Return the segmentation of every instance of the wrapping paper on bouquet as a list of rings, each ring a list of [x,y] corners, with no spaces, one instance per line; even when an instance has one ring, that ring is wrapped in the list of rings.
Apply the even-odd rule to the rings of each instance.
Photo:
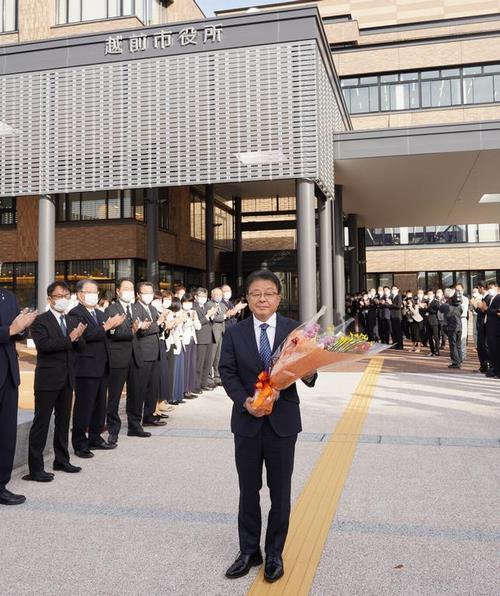
[[[336,328],[332,327],[323,331],[317,321],[324,313],[327,308],[324,307],[309,321],[301,325],[291,332],[273,355],[270,370],[261,372],[256,383],[255,388],[253,407],[264,414],[271,414],[274,402],[273,398],[280,391],[287,388],[299,379],[310,377],[319,369],[333,366],[337,367],[365,358],[371,358],[390,346],[369,341],[365,335],[359,334],[346,333],[346,329],[351,325],[352,318]]]

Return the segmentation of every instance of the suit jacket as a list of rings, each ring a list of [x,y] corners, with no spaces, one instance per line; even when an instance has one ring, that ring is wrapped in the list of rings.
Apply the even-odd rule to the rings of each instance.
[[[496,294],[495,296],[491,297],[488,306],[486,317],[486,326],[490,333],[492,332],[500,336],[500,318],[497,314],[500,310],[500,294]]]
[[[137,335],[133,333],[132,328],[133,320],[139,319],[138,305],[135,303],[131,305],[131,317],[127,317],[123,324],[114,330],[108,333],[110,352],[110,362],[111,368],[127,368],[133,358],[137,367],[143,364],[142,352],[139,346]],[[127,314],[120,302],[117,301],[109,305],[104,314],[105,320],[117,314]]]
[[[217,307],[217,311],[211,321],[213,334],[216,342],[219,342],[225,330],[225,314],[227,311],[227,307],[222,301],[218,303],[214,301],[208,301],[207,304],[208,308]]]
[[[16,350],[15,340],[20,338],[17,336],[10,336],[9,330],[10,326],[19,313],[20,309],[16,296],[12,293],[6,290],[0,289],[0,387],[3,386],[10,371],[14,386],[20,385],[20,379],[18,357]]]
[[[440,306],[440,302],[435,298],[428,304],[427,311],[427,320],[430,325],[438,325],[439,321],[438,314]]]
[[[68,336],[64,335],[58,322],[52,312],[48,310],[37,317],[31,327],[31,334],[37,349],[37,361],[35,370],[34,391],[56,391],[61,389],[67,381],[73,388],[75,380],[76,355],[77,351],[84,349],[85,341],[82,336],[77,342],[72,342],[68,334],[78,325],[79,321],[74,317],[67,315],[66,320]]]
[[[139,301],[137,307],[138,316],[140,321],[152,321],[151,326],[146,331],[139,330],[137,333],[138,342],[144,362],[156,361],[160,359],[160,350],[159,337],[162,330],[156,322],[159,316],[159,315],[155,308],[150,304],[149,307],[151,315]]]
[[[402,320],[402,298],[399,293],[396,295],[391,297],[392,302],[389,306],[391,314],[391,319],[398,319]]]
[[[259,353],[255,336],[253,318],[252,316],[227,329],[223,337],[219,369],[222,382],[227,393],[233,401],[233,405],[231,421],[231,429],[234,434],[247,437],[252,437],[258,433],[263,423],[263,418],[257,418],[248,413],[243,405],[247,398],[254,395],[254,388],[258,375],[263,369],[263,364]],[[282,391],[269,417],[271,425],[276,434],[282,437],[295,435],[302,430],[298,395],[296,385],[294,384]],[[272,348],[274,352],[288,335],[292,331],[300,324],[296,321],[282,316],[278,314],[274,344]],[[306,385],[314,387],[316,376]]]
[[[234,316],[225,320],[225,327],[227,328],[237,323],[238,319]],[[223,299],[222,302],[225,306],[226,307],[226,312],[228,311],[227,310],[231,310],[234,306],[233,302],[231,300],[227,300]]]
[[[211,303],[208,301],[202,306],[195,301],[193,307],[197,313],[201,324],[201,329],[196,331],[197,343],[203,345],[211,344],[215,343],[215,339],[214,335],[211,321],[205,316],[210,307],[209,304]]]
[[[83,335],[85,342],[84,348],[77,353],[76,364],[76,377],[95,378],[101,378],[109,374],[110,353],[107,334],[102,325],[107,319],[104,313],[99,310],[95,310],[98,321],[97,324],[89,312],[83,305],[79,304],[68,313],[73,317],[80,322],[87,325],[87,328]]]

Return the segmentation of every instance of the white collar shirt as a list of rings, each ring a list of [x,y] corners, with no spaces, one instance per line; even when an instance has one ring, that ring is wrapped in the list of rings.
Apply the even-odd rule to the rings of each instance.
[[[260,326],[265,322],[268,326],[266,332],[272,352],[276,333],[277,318],[277,314],[273,312],[273,315],[266,321],[260,321],[253,315],[253,320],[255,336],[256,340],[257,348],[260,352],[260,344],[261,330]]]

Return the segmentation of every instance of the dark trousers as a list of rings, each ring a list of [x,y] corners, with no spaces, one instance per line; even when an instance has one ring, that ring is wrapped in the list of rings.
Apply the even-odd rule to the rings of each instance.
[[[429,345],[432,353],[439,354],[440,348],[440,338],[439,323],[431,323],[427,322],[427,334],[429,341]]]
[[[186,346],[184,358],[184,393],[188,394],[198,389],[197,364],[197,345],[193,340]]]
[[[71,407],[73,389],[67,384],[56,391],[35,391],[35,407],[34,418],[29,437],[29,468],[31,475],[41,472],[44,468],[43,452],[45,448],[52,415],[53,411],[55,416],[54,443],[55,461],[62,464],[69,462],[68,442]]]
[[[217,340],[215,344],[213,344],[212,358],[211,371],[211,378],[214,383],[220,383],[221,381],[219,371],[219,363],[220,359],[222,342],[223,336],[221,335]]]
[[[477,351],[481,369],[486,370],[488,367],[488,354],[486,338],[486,330],[485,326],[484,319],[478,319],[477,324]]]
[[[72,444],[75,451],[84,450],[88,450],[90,445],[96,445],[103,442],[101,435],[104,427],[106,415],[106,394],[108,382],[108,376],[100,378],[89,378],[77,377],[75,384],[75,401],[73,411],[72,440]]]
[[[500,375],[500,323],[494,322],[488,322],[486,326],[488,353],[490,367],[496,375]],[[496,315],[487,315],[491,317]]]
[[[206,387],[209,381],[209,376],[210,370],[213,360],[213,351],[215,344],[198,344],[197,363],[197,376],[199,387]]]
[[[127,384],[127,393],[126,408],[129,430],[135,431],[142,430],[142,421],[149,422],[153,419],[159,397],[160,375],[160,360],[148,361],[138,368],[133,361],[130,366],[130,372]]]
[[[450,358],[453,365],[460,365],[463,359],[462,356],[461,341],[462,331],[460,327],[456,329],[448,329],[448,337],[450,353]]]
[[[108,383],[108,397],[106,413],[106,423],[109,434],[117,436],[119,434],[121,427],[121,419],[119,413],[119,407],[122,391],[129,375],[129,367],[124,368],[111,368]]]
[[[384,318],[380,319],[380,339],[382,343],[384,343],[388,344],[390,339],[391,331],[391,323],[390,319],[389,319]]]
[[[17,430],[18,390],[13,381],[9,372],[0,390],[0,493],[10,481],[15,453]]]
[[[392,339],[396,349],[403,349],[402,321],[398,318],[391,318],[391,329]]]
[[[289,437],[279,437],[273,430],[267,417],[265,417],[260,432],[251,438],[235,435],[235,456],[238,475],[240,492],[238,524],[240,551],[246,554],[252,553],[260,547],[261,525],[260,490],[262,486],[263,462],[266,466],[266,474],[271,500],[271,504],[265,541],[265,550],[267,554],[282,554],[288,530],[291,504],[291,481],[294,463],[295,446],[297,435]]]

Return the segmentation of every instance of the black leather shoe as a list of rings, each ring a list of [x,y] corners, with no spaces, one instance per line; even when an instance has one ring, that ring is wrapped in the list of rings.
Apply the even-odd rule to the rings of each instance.
[[[227,578],[234,579],[242,577],[248,574],[251,568],[255,566],[259,566],[264,562],[260,550],[259,550],[249,555],[240,553],[232,565],[228,569],[225,574]]]
[[[89,447],[90,450],[108,450],[115,449],[117,446],[116,442],[114,443],[110,443],[102,442],[104,443],[96,444],[91,444]]]
[[[204,391],[211,391],[215,389],[215,387],[211,386],[203,386],[202,389]]]
[[[145,431],[140,430],[136,431],[129,431],[127,432],[127,436],[132,437],[143,437],[141,438],[151,437],[151,433]]]
[[[117,445],[118,439],[118,435],[116,435],[110,434],[108,437],[108,445]]]
[[[94,457],[94,454],[89,450],[76,450],[75,453],[76,456],[80,458],[89,459]]]
[[[192,393],[197,395],[201,395],[202,393],[202,389],[198,388],[194,390],[193,389]]]
[[[54,480],[54,474],[42,470],[42,471],[35,473],[31,473],[26,475],[21,478],[26,481],[45,482],[50,482]]]
[[[78,466],[75,466],[68,462],[62,463],[55,461],[53,463],[53,469],[56,471],[62,471],[68,473],[76,473],[81,472],[82,468]]]
[[[152,427],[150,426],[157,427],[164,426],[167,424],[166,421],[159,420],[153,419],[154,420],[143,421],[143,426],[146,427]]]
[[[22,504],[26,501],[26,497],[23,495],[17,495],[13,493],[6,489],[2,489],[4,490],[0,492],[0,505],[18,505]]]
[[[184,399],[186,399],[190,400],[198,398],[198,395],[197,395],[193,393],[189,393],[184,395]]]
[[[266,581],[271,583],[276,581],[281,578],[284,574],[284,569],[282,557],[279,555],[267,555],[266,558],[264,572],[264,577]]]

